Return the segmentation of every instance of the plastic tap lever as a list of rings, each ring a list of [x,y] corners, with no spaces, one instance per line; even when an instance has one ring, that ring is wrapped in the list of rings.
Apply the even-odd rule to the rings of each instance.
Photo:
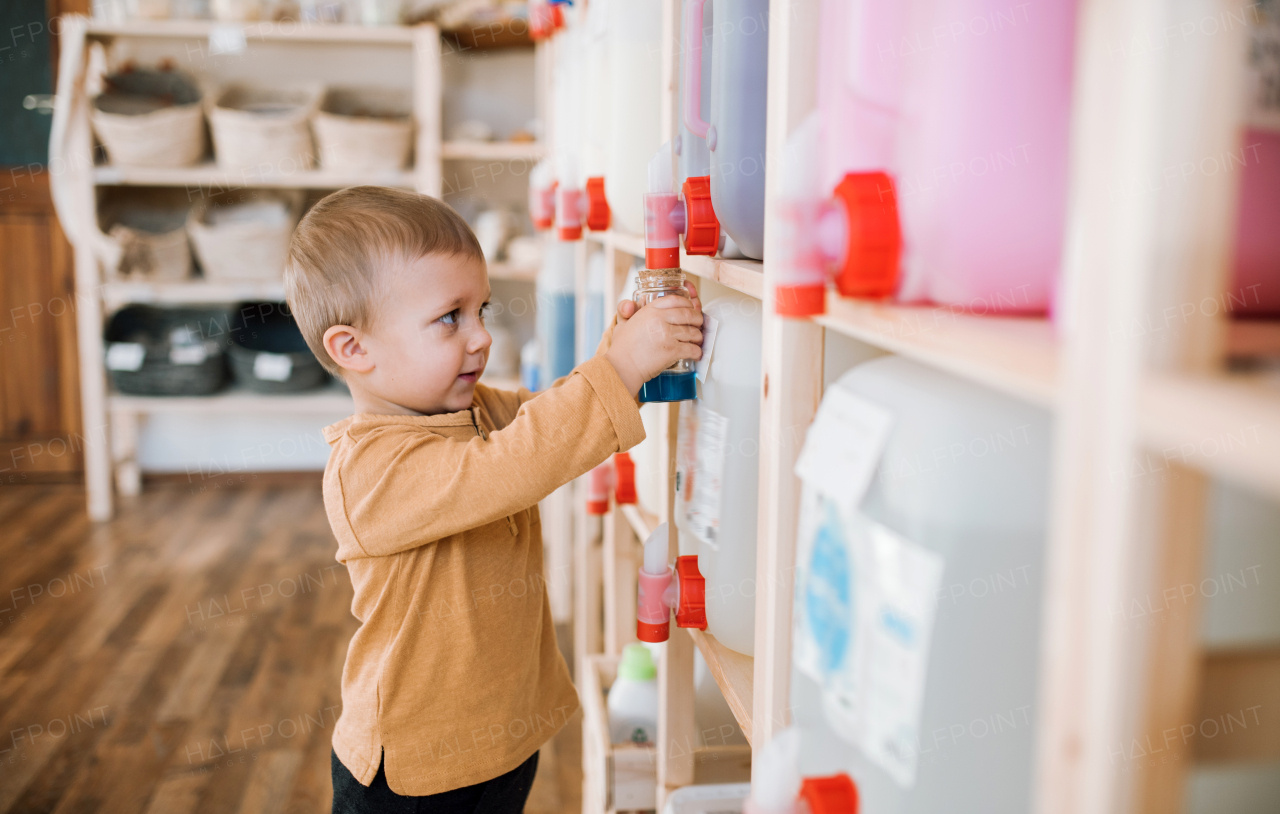
[[[676,561],[676,571],[678,586],[675,608],[676,623],[679,627],[705,630],[707,626],[705,607],[705,578],[700,574],[697,555],[679,556]]]
[[[831,776],[804,778],[799,796],[807,802],[810,814],[857,814],[859,806],[859,797],[855,783],[849,775],[842,772]]]
[[[682,188],[684,194],[686,227],[685,232],[685,251],[691,255],[714,255],[719,248],[720,234],[720,225],[711,201],[710,182],[709,176],[697,176],[686,178]]]
[[[848,173],[834,190],[835,199],[843,205],[845,216],[845,250],[837,278],[837,285],[842,295],[854,297],[888,297],[896,292],[899,280],[899,262],[902,242],[895,187],[892,178],[884,172]]]

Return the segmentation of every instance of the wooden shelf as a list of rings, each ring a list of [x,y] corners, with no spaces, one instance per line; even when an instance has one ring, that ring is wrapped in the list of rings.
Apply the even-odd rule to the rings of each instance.
[[[584,237],[588,239],[607,246],[611,246],[616,250],[643,259],[645,250],[643,235],[637,235],[609,230],[604,232],[595,232],[584,230]]]
[[[1150,377],[1143,383],[1139,397],[1138,430],[1141,441],[1162,465],[1177,463],[1232,480],[1280,498],[1280,433],[1275,425],[1280,412],[1280,380],[1264,375],[1217,377],[1167,376]]]
[[[752,739],[752,718],[754,659],[731,650],[720,643],[711,634],[695,629],[687,629],[701,653],[749,743],[755,743]]]
[[[409,189],[415,189],[415,175],[413,170],[371,172],[336,170],[323,168],[285,172],[260,172],[258,168],[251,167],[238,170],[221,168],[211,161],[185,168],[161,168],[100,165],[93,169],[93,183],[98,186],[173,186],[212,192],[259,187],[306,189],[338,189],[356,185],[371,184]]]
[[[114,38],[119,37],[146,38],[195,39],[208,38],[213,30],[239,27],[244,30],[246,40],[341,43],[396,44],[410,45],[413,41],[414,28],[404,26],[370,26],[335,24],[312,24],[296,22],[272,22],[242,23],[207,20],[131,20],[124,23],[89,21],[86,33],[90,38]]]
[[[263,415],[268,414],[319,414],[350,413],[355,409],[352,397],[344,388],[334,385],[314,390],[293,394],[263,394],[239,388],[232,388],[207,396],[140,396],[112,393],[107,398],[109,410],[156,414],[226,413]]]
[[[764,280],[762,262],[748,259],[728,259],[719,257],[691,256],[686,254],[681,250],[681,268],[687,272],[703,278],[712,280],[754,298],[763,299]]]
[[[537,142],[513,142],[509,141],[477,142],[454,141],[442,143],[441,158],[448,160],[539,160],[547,154],[545,145]]]
[[[659,524],[657,517],[651,515],[644,511],[636,504],[623,504],[618,507],[642,544]]]
[[[885,350],[905,356],[1042,407],[1053,409],[1056,401],[1058,364],[1057,343],[1051,324],[1043,318],[977,316],[954,312],[946,307],[889,305],[845,298],[828,291],[826,315],[814,318],[818,324]]]
[[[131,303],[150,303],[166,305],[181,304],[221,303],[251,300],[280,301],[285,298],[283,280],[259,281],[206,281],[198,278],[186,281],[160,282],[134,281],[118,281],[103,283],[102,296],[107,309],[115,309]]]

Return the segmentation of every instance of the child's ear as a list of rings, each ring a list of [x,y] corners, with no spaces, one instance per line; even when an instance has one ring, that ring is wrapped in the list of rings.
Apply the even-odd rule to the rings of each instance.
[[[367,373],[375,367],[373,361],[361,344],[361,335],[358,329],[344,325],[335,325],[327,329],[323,337],[323,345],[328,354],[335,363],[345,370],[357,373]]]

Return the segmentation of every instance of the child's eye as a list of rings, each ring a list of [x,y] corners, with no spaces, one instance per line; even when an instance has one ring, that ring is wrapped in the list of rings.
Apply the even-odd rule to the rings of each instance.
[[[489,303],[485,303],[481,308],[479,312],[479,317],[482,323],[492,315],[492,308]]]
[[[457,325],[459,314],[459,309],[455,309],[439,318],[438,321],[446,325]]]

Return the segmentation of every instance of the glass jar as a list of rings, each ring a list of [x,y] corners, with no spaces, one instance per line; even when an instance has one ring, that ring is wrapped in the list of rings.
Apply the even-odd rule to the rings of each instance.
[[[641,386],[639,397],[640,402],[674,402],[694,399],[696,395],[695,362],[691,360],[680,360]],[[689,296],[685,284],[685,275],[680,268],[646,269],[639,270],[636,290],[633,299],[638,307],[642,307],[663,296]]]

